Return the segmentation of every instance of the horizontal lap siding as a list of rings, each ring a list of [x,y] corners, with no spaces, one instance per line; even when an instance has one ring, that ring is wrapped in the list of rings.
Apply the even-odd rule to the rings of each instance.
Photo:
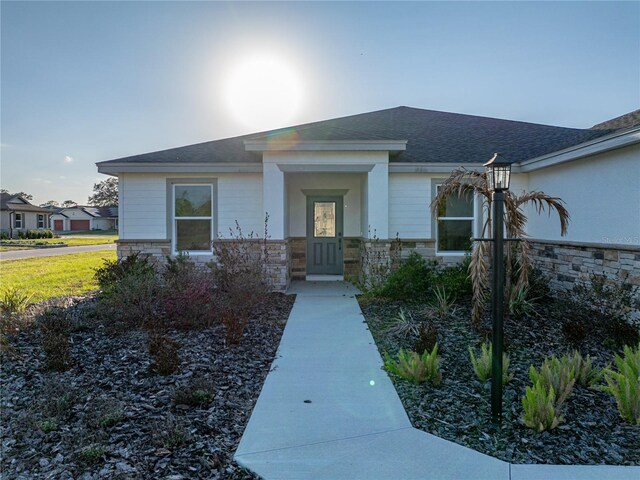
[[[120,237],[124,239],[168,239],[166,229],[167,221],[166,200],[167,178],[195,178],[200,177],[217,178],[218,192],[217,204],[218,222],[218,232],[228,237],[230,227],[234,227],[237,219],[246,235],[252,231],[263,233],[262,196],[262,174],[207,174],[203,175],[193,174],[125,174],[120,176],[121,202]]]
[[[397,233],[401,238],[410,239],[423,239],[431,237],[431,217],[430,213],[431,191],[431,179],[428,175],[406,174],[389,174],[389,236],[394,237]]]
[[[218,231],[222,237],[229,237],[229,227],[235,231],[235,224],[237,220],[244,234],[248,235],[252,231],[263,236],[264,226],[264,218],[262,206],[262,174],[227,174],[218,176]]]

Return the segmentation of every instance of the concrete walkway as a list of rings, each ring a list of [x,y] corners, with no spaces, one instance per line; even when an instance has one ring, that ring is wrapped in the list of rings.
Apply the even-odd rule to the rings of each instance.
[[[296,293],[297,297],[281,341],[277,357],[267,378],[235,455],[235,461],[266,479],[397,480],[428,479],[520,480],[549,479],[639,479],[640,470],[633,467],[590,467],[513,465],[413,428],[389,378],[382,369],[382,361],[356,301],[354,287],[344,282],[302,282],[293,284],[290,293]]]
[[[62,255],[95,251],[108,250],[116,250],[116,245],[114,242],[110,244],[89,245],[83,246],[62,247],[8,251],[0,251],[0,261],[5,260],[22,259],[36,257],[44,257]]]

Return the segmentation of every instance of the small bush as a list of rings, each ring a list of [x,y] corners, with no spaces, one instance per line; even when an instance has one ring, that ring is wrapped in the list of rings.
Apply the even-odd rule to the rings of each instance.
[[[573,319],[569,319],[564,322],[562,328],[563,333],[565,337],[569,343],[575,346],[582,344],[586,338],[589,333],[589,329],[586,324],[582,321]]]
[[[181,254],[175,258],[167,257],[167,265],[162,277],[164,281],[162,299],[162,309],[167,320],[171,325],[183,329],[198,328],[210,326],[216,319],[218,314],[214,294],[215,290],[212,276],[189,260],[188,256]]]
[[[179,349],[179,343],[163,334],[157,333],[150,333],[148,339],[148,349],[149,353],[152,358],[152,362],[150,367],[153,371],[162,375],[169,375],[178,370],[181,361],[178,353]]]
[[[535,312],[535,304],[536,298],[532,298],[529,293],[529,289],[525,287],[519,287],[521,288],[514,289],[509,299],[509,314],[515,317],[519,318],[530,315]]]
[[[58,428],[58,423],[56,419],[54,418],[50,418],[42,421],[39,424],[40,429],[45,433],[49,433],[57,430]]]
[[[427,297],[430,292],[430,288],[433,283],[435,264],[428,264],[417,252],[412,252],[407,259],[402,262],[398,268],[389,275],[379,292],[380,296],[393,299],[404,300],[415,300]]]
[[[71,322],[64,309],[58,307],[54,307],[45,311],[38,318],[38,323],[41,334],[41,342],[43,350],[45,354],[45,369],[55,371],[66,371],[72,366],[72,359],[70,351],[69,335],[71,328]]]
[[[576,381],[574,368],[565,356],[562,360],[554,356],[545,359],[538,372],[533,366],[530,367],[529,374],[531,382],[535,385],[539,383],[549,392],[553,389],[554,395],[555,407],[559,408],[570,395]]]
[[[45,381],[41,390],[41,394],[39,398],[36,402],[36,409],[44,418],[53,419],[59,421],[69,416],[74,405],[76,404],[78,397],[76,390],[70,385],[55,380]]]
[[[164,448],[168,448],[172,449],[188,443],[191,441],[191,436],[188,430],[182,421],[176,419],[172,414],[168,414],[163,421],[157,422],[152,430],[153,434],[153,442],[158,445]]]
[[[525,395],[522,397],[523,413],[523,421],[526,426],[540,432],[556,428],[564,419],[557,414],[556,397],[553,388],[547,388],[540,382],[535,382],[533,387],[527,386]]]
[[[268,269],[267,229],[268,217],[265,217],[265,236],[261,239],[252,233],[245,237],[237,221],[235,232],[231,231],[231,239],[227,240],[214,242],[213,249],[216,256],[216,262],[210,265],[218,294],[217,303],[220,317],[225,327],[225,334],[227,343],[232,345],[240,343],[247,324],[254,309],[266,300],[271,290]]]
[[[468,347],[471,362],[475,373],[477,377],[481,382],[485,382],[491,379],[492,371],[492,344],[489,342],[483,342],[481,346],[481,351],[479,356],[477,358],[472,347]],[[514,376],[508,372],[510,361],[509,356],[505,353],[503,353],[502,360],[502,383],[507,384]]]
[[[568,357],[563,357],[562,362],[566,362],[575,373],[576,383],[584,387],[591,387],[597,383],[604,375],[604,369],[598,368],[593,365],[589,354],[585,359],[578,351],[574,351],[572,355]]]
[[[605,380],[607,385],[600,388],[614,396],[618,410],[622,418],[626,421],[640,426],[640,343],[636,348],[624,347],[624,352],[623,356],[615,355],[615,362],[618,371],[610,369],[605,369]]]
[[[187,385],[177,388],[174,393],[174,403],[177,405],[201,406],[208,405],[214,399],[214,388],[213,383],[204,379],[195,379]]]
[[[472,293],[472,283],[469,273],[470,257],[466,256],[463,262],[442,268],[436,271],[432,282],[443,289],[450,297],[462,299],[471,297]]]
[[[431,323],[426,325],[423,323],[419,325],[418,334],[418,338],[414,345],[414,351],[421,355],[425,352],[431,352],[437,343],[438,341],[438,329]]]
[[[12,315],[22,313],[26,308],[28,306],[33,294],[29,294],[15,287],[10,287],[3,291],[0,300],[0,311],[5,315]]]
[[[101,290],[105,291],[114,288],[123,278],[133,276],[139,276],[146,277],[151,275],[155,275],[155,270],[148,257],[136,252],[124,258],[117,260],[105,260],[103,266],[95,269],[95,279]]]
[[[440,370],[440,362],[437,353],[438,349],[436,344],[430,354],[427,350],[421,355],[412,351],[399,350],[397,361],[393,359],[385,352],[385,358],[384,365],[387,371],[417,384],[429,381],[435,386],[440,385],[442,378]]]
[[[632,324],[630,320],[621,318],[613,320],[608,324],[606,331],[605,345],[616,350],[623,348],[626,346],[633,346],[640,343],[640,331],[636,325]]]
[[[104,458],[106,453],[106,448],[101,445],[90,445],[80,450],[78,457],[81,463],[88,465],[94,465],[105,459]]]
[[[106,429],[116,425],[124,419],[124,412],[121,403],[113,399],[98,399],[95,404],[91,409],[91,417],[90,423],[95,427]]]
[[[422,326],[421,322],[414,319],[410,312],[405,314],[405,310],[401,308],[397,315],[390,320],[385,327],[384,330],[387,334],[394,336],[400,336],[405,338],[409,336],[415,336],[419,334],[420,328]]]

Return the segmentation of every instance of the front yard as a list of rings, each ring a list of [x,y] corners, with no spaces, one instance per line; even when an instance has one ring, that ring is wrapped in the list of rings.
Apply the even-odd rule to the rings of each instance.
[[[0,244],[0,251],[23,250],[29,248],[38,248],[33,245],[49,245],[78,246],[108,244],[114,243],[118,238],[117,233],[100,234],[93,232],[89,232],[83,234],[77,233],[66,235],[61,235],[56,238],[24,239],[19,239],[3,240]]]

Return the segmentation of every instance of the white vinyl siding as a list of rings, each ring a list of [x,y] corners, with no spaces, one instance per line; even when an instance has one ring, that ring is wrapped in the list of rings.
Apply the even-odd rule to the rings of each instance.
[[[397,233],[401,239],[425,239],[431,237],[431,215],[430,211],[431,193],[431,182],[429,176],[418,174],[389,174],[389,237],[395,237]]]

